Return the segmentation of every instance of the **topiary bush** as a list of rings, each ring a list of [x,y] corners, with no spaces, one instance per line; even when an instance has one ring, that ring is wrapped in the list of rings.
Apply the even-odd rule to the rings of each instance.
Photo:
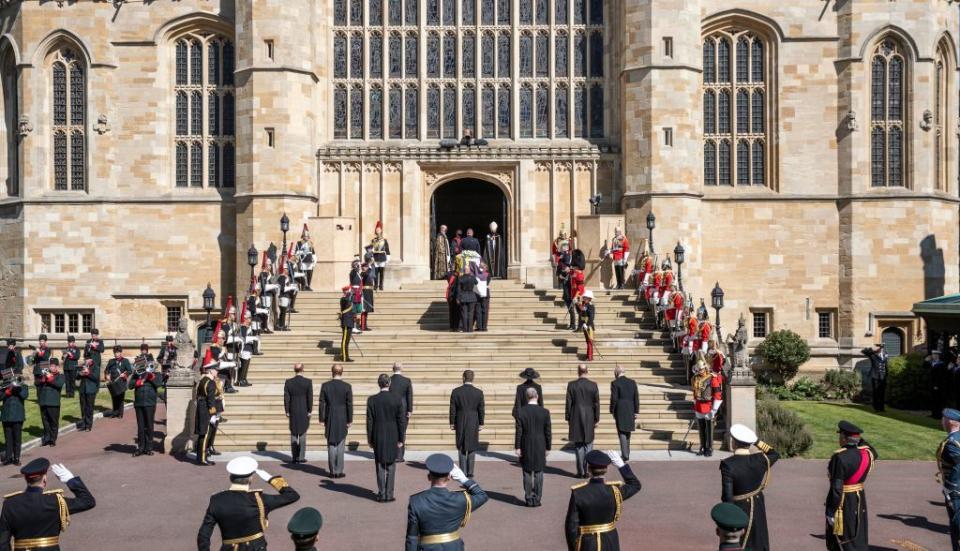
[[[823,378],[823,387],[827,398],[835,400],[853,400],[859,396],[861,389],[861,378],[859,372],[855,370],[839,369],[832,369],[826,371]]]
[[[930,371],[924,368],[922,355],[914,352],[909,354],[892,358],[888,362],[886,400],[889,405],[897,408],[914,410],[929,409],[930,405],[932,384]]]
[[[810,349],[805,340],[795,332],[788,330],[779,330],[769,334],[757,348],[757,352],[764,361],[755,368],[755,375],[759,383],[782,385],[794,377],[798,372],[800,366],[810,359]]]
[[[777,402],[772,400],[760,400],[757,405],[757,432],[761,435],[762,439],[778,451],[782,457],[792,457],[804,454],[813,446],[813,438],[799,415],[785,408]]]

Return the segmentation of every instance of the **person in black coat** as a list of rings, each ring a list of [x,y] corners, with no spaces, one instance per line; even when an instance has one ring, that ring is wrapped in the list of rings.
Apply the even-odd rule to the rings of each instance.
[[[390,382],[390,392],[400,398],[403,405],[404,413],[401,434],[401,441],[405,441],[405,435],[413,409],[413,398],[412,381],[403,375],[403,366],[401,362],[395,362],[392,368],[393,372]],[[397,461],[404,462],[404,454],[405,448],[399,448]]]
[[[25,364],[21,352],[17,347],[17,341],[11,338],[6,340],[6,347],[3,351],[2,361],[0,361],[0,368],[13,370],[15,374],[20,375]]]
[[[75,394],[77,384],[79,365],[81,361],[81,353],[76,344],[76,338],[72,335],[67,336],[67,346],[64,350],[63,355],[63,370],[65,381],[65,394],[67,398],[73,398]]]
[[[546,466],[546,454],[552,447],[552,436],[550,416],[550,412],[538,404],[538,395],[536,389],[528,388],[525,395],[528,404],[519,410],[515,425],[515,451],[519,459],[523,472],[523,484],[525,496],[525,503],[527,507],[539,507],[541,502],[543,483],[543,472]]]
[[[622,514],[622,503],[637,494],[641,489],[641,484],[628,465],[613,451],[603,452],[596,449],[587,454],[587,460],[590,480],[573,486],[565,520],[565,534],[568,551],[620,551],[619,540],[615,524]],[[618,468],[623,481],[606,482],[604,478],[611,463]]]
[[[446,275],[447,285],[445,295],[448,307],[448,311],[449,331],[456,332],[460,325],[460,310],[457,298],[458,290],[458,277],[456,273],[451,271]]]
[[[43,434],[41,440],[41,446],[56,446],[59,428],[61,401],[60,393],[66,379],[59,369],[59,359],[51,358],[49,362],[49,367],[46,373],[41,372],[41,376],[37,378],[37,384],[38,404],[40,408],[43,428]]]
[[[99,390],[100,380],[100,367],[90,358],[83,359],[83,364],[78,373],[78,388],[80,407],[81,420],[77,426],[77,430],[82,431],[91,431],[93,424],[93,416],[95,399]]]
[[[473,332],[474,318],[476,306],[479,299],[476,292],[477,280],[475,276],[469,272],[465,272],[459,276],[458,280],[457,299],[460,309],[461,331],[468,333]]]
[[[630,438],[636,427],[636,422],[639,412],[639,394],[637,385],[635,381],[625,376],[625,369],[621,366],[617,365],[614,371],[615,379],[611,383],[610,412],[615,420],[622,457],[624,461],[629,461],[630,453]]]
[[[769,551],[770,547],[765,509],[764,490],[769,480],[772,465],[779,459],[779,454],[767,444],[759,440],[754,431],[741,424],[735,424],[729,429],[732,439],[733,455],[721,461],[720,467],[722,483],[722,501],[734,503],[748,515],[750,530],[744,533],[740,544],[742,548],[754,551]],[[755,446],[761,453],[750,453],[750,445]]]
[[[294,376],[286,380],[284,386],[284,410],[289,422],[289,429],[291,437],[291,464],[305,463],[306,443],[306,437],[312,413],[313,395],[313,387],[310,379],[303,376],[304,365],[297,362],[294,366]]]
[[[578,378],[567,385],[565,408],[565,419],[568,424],[568,441],[574,445],[578,478],[588,478],[586,459],[587,453],[592,450],[595,436],[595,428],[600,420],[600,409],[599,392],[597,384],[587,378],[589,368],[584,364],[578,364]]]
[[[524,371],[520,373],[520,377],[526,380],[516,387],[515,401],[512,411],[512,416],[516,419],[520,409],[527,405],[526,394],[527,389],[532,388],[537,392],[538,399],[537,404],[543,407],[543,398],[542,387],[534,380],[540,378],[538,372],[532,368],[527,367]]]
[[[481,254],[481,246],[479,240],[474,236],[474,232],[472,228],[468,228],[466,231],[466,236],[460,241],[460,252],[465,251],[475,251],[478,255]]]
[[[353,397],[351,385],[342,380],[343,370],[341,365],[336,364],[332,366],[332,379],[321,385],[319,401],[319,421],[324,424],[324,434],[327,441],[328,459],[328,470],[330,478],[343,478],[344,474],[344,453],[347,434],[353,420]]]
[[[377,502],[394,502],[394,483],[397,459],[404,442],[403,433],[404,408],[401,399],[390,391],[390,377],[382,373],[378,378],[379,392],[368,398],[366,417],[368,445],[374,450],[378,490]]]
[[[340,361],[349,362],[353,361],[349,355],[349,351],[350,341],[355,324],[355,315],[353,306],[352,291],[351,286],[344,286],[342,289],[343,294],[340,299],[338,316],[340,323],[341,330],[340,349]]]
[[[132,456],[153,455],[153,445],[155,413],[159,395],[159,391],[162,386],[162,373],[157,373],[152,356],[145,351],[143,356],[150,356],[149,362],[142,372],[132,374],[128,387],[134,390],[134,407],[138,428],[138,448]]]
[[[5,453],[2,465],[12,464],[20,466],[20,459],[22,439],[22,428],[25,421],[25,402],[29,396],[29,387],[17,379],[0,394],[0,421],[3,427],[5,446]]]
[[[872,404],[875,411],[879,412],[883,412],[885,408],[885,392],[886,386],[888,354],[885,352],[883,343],[877,343],[874,348],[865,348],[861,351],[863,355],[867,357],[870,362],[871,366],[869,374],[871,382],[872,392]]]
[[[111,411],[104,414],[105,417],[123,418],[124,409],[124,400],[127,389],[128,379],[133,370],[128,359],[123,356],[123,349],[119,344],[113,347],[114,358],[109,361],[105,369],[105,375],[109,392],[112,400],[112,406]]]
[[[864,483],[878,455],[875,449],[861,437],[862,429],[846,421],[841,421],[838,425],[839,444],[841,448],[833,453],[828,466],[829,489],[825,502],[826,530],[826,539],[827,549],[833,551],[865,551],[869,548],[868,539],[868,513]]]
[[[476,451],[479,447],[479,433],[484,425],[485,404],[483,391],[473,386],[474,374],[473,370],[465,370],[462,375],[463,385],[453,390],[451,394],[449,417],[450,424],[456,435],[456,445],[459,457],[459,468],[465,472],[467,477],[473,477]]]

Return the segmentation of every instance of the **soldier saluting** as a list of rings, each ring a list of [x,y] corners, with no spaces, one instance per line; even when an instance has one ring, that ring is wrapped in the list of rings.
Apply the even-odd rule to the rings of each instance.
[[[839,443],[842,447],[833,453],[828,467],[830,488],[827,495],[825,507],[826,523],[826,541],[827,549],[835,551],[866,551],[868,547],[868,516],[864,483],[878,455],[875,449],[861,437],[862,429],[847,421],[839,421],[838,426]]]
[[[569,551],[620,551],[619,542],[616,524],[622,516],[622,502],[637,494],[641,489],[641,483],[617,452],[593,450],[586,457],[591,480],[573,486],[565,523],[565,534]],[[604,477],[611,462],[618,468],[623,481],[607,482]]]
[[[941,483],[946,505],[949,523],[951,544],[953,551],[960,551],[960,411],[952,408],[942,409],[941,423],[948,435],[939,446],[937,451],[938,473],[938,478]]]
[[[425,551],[464,550],[464,545],[461,536],[462,529],[467,525],[473,511],[484,505],[489,498],[478,484],[466,476],[461,469],[455,466],[452,459],[442,454],[432,454],[426,460],[430,489],[414,494],[409,498],[405,551]],[[451,491],[446,488],[451,479],[460,483],[464,489],[460,491]]]
[[[731,502],[743,510],[748,516],[749,531],[742,533],[741,547],[753,551],[766,551],[770,549],[763,492],[769,480],[771,467],[779,458],[779,454],[764,442],[760,441],[755,432],[742,424],[734,424],[730,429],[734,451],[733,455],[723,460],[720,465],[722,484],[722,502]],[[755,446],[761,453],[750,453],[751,445]]]
[[[55,475],[71,490],[75,497],[65,497],[62,489],[47,490],[47,473],[51,466],[46,458],[36,458],[20,470],[27,484],[26,490],[4,496],[3,510],[0,514],[0,550],[26,550],[59,549],[60,533],[66,529],[70,522],[70,515],[91,509],[95,506],[95,500],[80,478],[73,475],[67,468],[60,464],[52,466]]]

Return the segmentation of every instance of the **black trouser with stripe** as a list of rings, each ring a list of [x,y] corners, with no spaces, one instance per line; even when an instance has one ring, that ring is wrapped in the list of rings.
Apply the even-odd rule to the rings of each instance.
[[[84,429],[92,429],[93,423],[93,417],[94,405],[96,394],[90,394],[81,392],[79,395],[81,418],[79,428]]]
[[[156,406],[135,406],[136,420],[137,418],[138,433],[137,438],[139,451],[146,453],[153,450],[154,420]]]
[[[21,442],[23,422],[3,422],[3,429],[5,441],[5,460],[9,462],[15,461],[19,461],[21,450]]]
[[[213,446],[216,434],[216,424],[209,424],[209,422],[205,433],[198,436],[197,444],[195,450],[198,463],[202,464],[208,462],[207,450]]]
[[[350,359],[349,354],[349,346],[352,333],[352,327],[343,326],[342,330],[340,346],[341,353],[340,357],[340,361],[347,361]]]
[[[59,429],[60,410],[60,406],[41,406],[40,408],[43,430],[42,436],[41,440],[42,444],[56,443]]]

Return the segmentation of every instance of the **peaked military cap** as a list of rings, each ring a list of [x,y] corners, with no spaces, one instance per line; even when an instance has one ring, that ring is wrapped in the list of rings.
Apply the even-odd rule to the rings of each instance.
[[[427,457],[425,464],[429,472],[436,475],[445,476],[449,474],[454,469],[454,462],[448,455],[435,453]]]
[[[711,508],[711,517],[718,527],[727,531],[734,531],[746,528],[749,522],[748,514],[732,503],[720,503]]]
[[[861,434],[863,431],[859,427],[848,421],[842,420],[838,423],[838,433],[846,434],[848,435]]]
[[[960,421],[960,410],[955,409],[951,408],[945,408],[942,412],[942,416],[950,420],[955,421]]]
[[[293,515],[288,523],[287,528],[292,535],[307,536],[316,534],[322,528],[322,516],[317,509],[310,507],[305,507],[300,509]]]
[[[50,462],[45,458],[41,457],[31,461],[20,469],[20,473],[28,479],[34,479],[39,478],[46,474],[50,466]]]
[[[592,450],[586,454],[585,459],[588,464],[593,466],[604,467],[611,464],[611,459],[607,454],[599,450]]]

